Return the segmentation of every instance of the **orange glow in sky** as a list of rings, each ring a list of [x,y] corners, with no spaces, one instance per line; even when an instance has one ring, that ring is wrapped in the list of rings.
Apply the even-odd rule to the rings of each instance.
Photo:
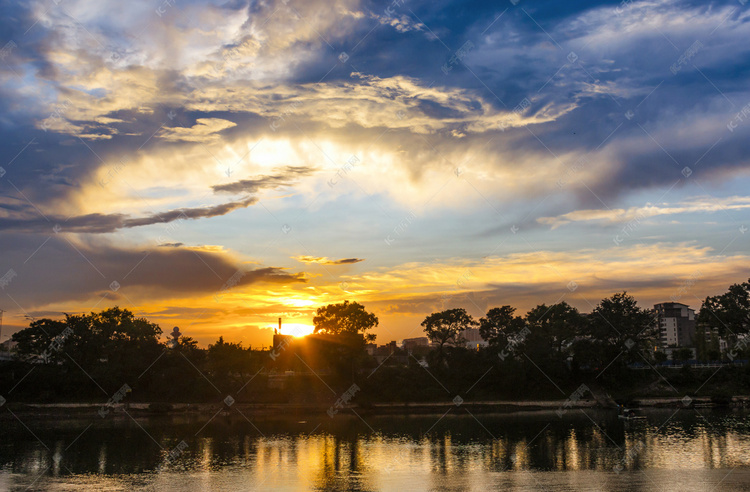
[[[295,336],[296,337],[303,337],[313,333],[314,326],[310,325],[298,323],[286,323],[282,325],[282,334]]]

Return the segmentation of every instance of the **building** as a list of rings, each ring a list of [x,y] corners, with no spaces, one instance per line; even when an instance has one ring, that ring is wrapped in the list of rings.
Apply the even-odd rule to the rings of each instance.
[[[660,340],[662,348],[675,347],[689,347],[694,345],[694,340],[696,329],[695,311],[684,304],[673,302],[667,302],[654,305],[657,314],[660,333]]]
[[[404,339],[402,345],[403,348],[408,351],[420,347],[429,347],[429,339],[426,337],[418,337],[412,338]]]
[[[282,318],[278,318],[278,329],[274,329],[273,342],[272,353],[277,353],[284,350],[293,342],[294,336],[281,334],[282,324]]]
[[[4,342],[0,343],[0,360],[5,361],[12,360],[15,352],[15,348],[18,343],[10,339],[9,339]]]
[[[484,347],[488,346],[488,342],[482,339],[479,329],[475,328],[471,328],[461,331],[460,335],[464,338],[466,347],[472,349],[477,349],[480,347]]]
[[[11,339],[8,339],[0,344],[0,351],[5,352],[10,352],[15,351],[15,347],[19,344]]]

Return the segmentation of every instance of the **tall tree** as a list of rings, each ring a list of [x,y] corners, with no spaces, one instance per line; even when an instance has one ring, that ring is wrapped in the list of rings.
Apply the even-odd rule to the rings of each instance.
[[[317,309],[317,315],[313,319],[315,336],[308,341],[317,347],[316,354],[309,354],[320,356],[334,372],[342,383],[351,376],[351,381],[356,378],[358,367],[366,360],[365,344],[375,340],[376,335],[366,332],[377,326],[379,321],[376,315],[367,311],[364,306],[356,302],[343,301],[343,303],[331,304]]]
[[[564,302],[548,306],[543,304],[531,309],[525,318],[532,336],[540,336],[545,338],[554,349],[559,357],[563,356],[564,349],[569,346],[577,335],[584,334],[585,319],[577,309]]]
[[[478,324],[463,308],[456,308],[428,315],[421,324],[424,328],[425,333],[430,340],[438,345],[438,358],[441,363],[444,359],[444,346],[447,344],[458,346],[462,343],[463,339],[461,332]]]
[[[223,339],[221,335],[215,344],[209,345],[207,352],[207,360],[209,369],[213,375],[217,377],[220,385],[224,385],[231,388],[230,383],[236,383],[235,376],[239,376],[241,382],[244,383],[246,373],[251,372],[251,351],[243,347],[241,342],[238,343],[226,342]]]
[[[341,335],[345,334],[352,335],[361,334],[365,341],[374,341],[377,335],[365,333],[378,325],[379,321],[377,316],[365,310],[364,306],[356,302],[343,301],[343,303],[335,304],[331,304],[317,309],[317,316],[313,317],[314,333],[320,333],[334,335]]]
[[[726,293],[718,296],[708,297],[704,300],[697,318],[698,323],[703,329],[716,328],[721,336],[732,336],[747,333],[750,329],[750,280],[739,284],[732,284]]]
[[[12,340],[18,344],[16,351],[17,357],[22,360],[55,364],[66,359],[62,350],[68,333],[62,334],[68,326],[65,321],[46,319],[37,320],[32,322],[29,327],[19,331],[12,335]]]
[[[625,351],[628,355],[624,356],[624,361],[641,361],[643,356],[651,354],[654,341],[658,333],[655,313],[651,310],[639,308],[634,297],[622,292],[602,300],[591,313],[589,326],[591,335],[594,340],[605,345],[610,355]],[[637,354],[642,349],[641,356]]]
[[[523,318],[514,314],[516,309],[508,305],[497,308],[493,308],[488,311],[485,317],[481,318],[479,322],[480,336],[494,348],[502,348],[507,345],[509,337],[514,337],[525,328],[525,322]]]

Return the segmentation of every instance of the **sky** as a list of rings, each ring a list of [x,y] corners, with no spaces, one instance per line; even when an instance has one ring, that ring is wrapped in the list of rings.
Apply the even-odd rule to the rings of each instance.
[[[614,292],[628,291],[643,307],[674,300],[698,309],[702,299],[748,279],[750,231],[750,4],[743,1],[399,1],[376,2],[349,0],[181,1],[2,0],[0,10],[0,309],[5,310],[2,340],[34,319],[122,307],[208,345],[219,337],[257,347],[269,345],[279,316],[285,333],[309,332],[316,308],[346,300],[358,301],[378,316],[377,343],[422,335],[421,321],[432,312],[462,306],[477,319],[493,307],[510,304],[522,314],[538,304],[566,301],[585,313]]]

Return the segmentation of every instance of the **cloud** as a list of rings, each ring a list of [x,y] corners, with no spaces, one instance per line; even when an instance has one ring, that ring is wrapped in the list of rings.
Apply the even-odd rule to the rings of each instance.
[[[181,220],[207,218],[224,215],[241,208],[245,208],[257,202],[257,197],[248,197],[240,200],[212,206],[191,208],[181,208],[144,217],[132,218],[124,214],[101,214],[97,213],[68,217],[53,215],[40,216],[25,218],[0,218],[0,228],[10,231],[25,232],[47,232],[98,233],[109,233],[119,230],[156,224],[169,223]]]
[[[167,141],[206,142],[213,140],[217,140],[220,138],[219,133],[229,128],[235,127],[236,123],[224,119],[216,118],[198,118],[195,125],[189,128],[179,127],[163,127],[158,137]]]
[[[342,265],[358,263],[366,260],[357,258],[347,258],[335,260],[332,260],[327,257],[303,256],[297,256],[293,258],[300,262],[310,264],[333,265]]]
[[[747,277],[748,254],[728,254],[691,243],[657,243],[652,245],[626,245],[598,250],[582,249],[562,252],[545,250],[494,256],[481,259],[454,259],[436,263],[414,262],[343,277],[348,294],[363,302],[399,312],[424,315],[450,307],[465,307],[478,314],[475,304],[481,302],[489,307],[510,304],[524,310],[544,302],[548,304],[565,300],[574,304],[583,311],[590,311],[599,300],[617,291],[628,290],[646,305],[667,300],[673,296],[697,308],[705,295],[722,292],[733,278],[735,282]]]
[[[250,266],[234,254],[214,251],[199,251],[178,247],[170,248],[154,246],[122,246],[103,240],[80,240],[73,236],[51,235],[41,246],[36,235],[4,234],[0,242],[4,253],[0,267],[3,274],[12,268],[17,274],[4,291],[14,297],[24,309],[29,310],[56,303],[81,303],[104,296],[122,303],[152,303],[155,299],[176,298],[187,296],[211,296],[250,288],[256,284],[281,285],[304,283],[308,280],[303,273],[289,273],[284,268],[269,266]]]
[[[598,221],[608,224],[624,223],[636,220],[643,220],[647,218],[666,215],[673,215],[691,213],[714,213],[720,211],[750,209],[750,197],[734,196],[723,198],[704,197],[694,197],[686,201],[672,205],[666,204],[648,205],[640,207],[632,207],[628,209],[591,209],[579,210],[552,217],[541,217],[536,220],[541,224],[550,225],[552,229],[574,222],[581,222]]]
[[[255,193],[261,189],[268,188],[276,188],[284,186],[290,186],[294,184],[294,178],[311,175],[315,169],[304,166],[287,166],[281,174],[261,176],[254,179],[242,180],[227,184],[211,186],[215,193]]]

